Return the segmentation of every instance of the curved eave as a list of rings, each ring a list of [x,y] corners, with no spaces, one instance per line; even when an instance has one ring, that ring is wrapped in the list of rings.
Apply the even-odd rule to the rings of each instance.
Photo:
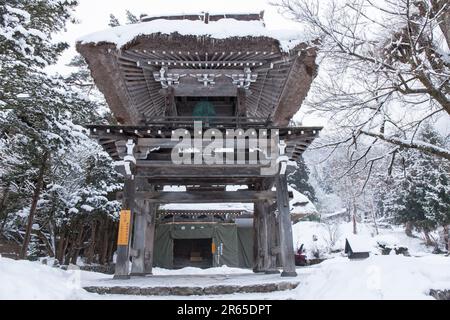
[[[86,59],[96,84],[105,97],[107,102],[120,124],[135,125],[144,123],[149,114],[157,115],[156,106],[151,110],[145,110],[145,99],[160,99],[156,95],[156,88],[148,88],[147,97],[144,92],[140,97],[136,97],[135,92],[130,90],[130,83],[123,69],[132,74],[139,74],[139,68],[125,60],[130,54],[155,51],[164,52],[194,52],[199,54],[219,52],[270,52],[273,56],[276,68],[267,72],[270,80],[278,86],[274,89],[255,86],[255,91],[264,95],[254,96],[248,100],[254,105],[249,110],[252,116],[270,117],[278,125],[287,125],[292,117],[299,109],[310,88],[312,81],[316,75],[317,69],[315,62],[316,50],[303,43],[297,45],[289,52],[283,52],[277,39],[266,37],[234,37],[223,39],[217,39],[206,36],[182,35],[176,33],[168,35],[160,34],[140,35],[118,49],[115,44],[105,42],[99,43],[77,43],[77,51]],[[149,78],[144,71],[141,76],[143,82]]]

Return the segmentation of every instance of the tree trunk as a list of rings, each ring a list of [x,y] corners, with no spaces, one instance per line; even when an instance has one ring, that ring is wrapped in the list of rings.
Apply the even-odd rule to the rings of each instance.
[[[5,212],[6,206],[6,202],[8,198],[9,194],[9,189],[10,185],[8,182],[7,185],[6,185],[2,199],[0,203],[0,217],[2,220],[0,228],[0,233],[2,233],[4,229],[4,227],[7,221],[8,214],[6,213]]]
[[[46,163],[48,159],[48,152],[45,152],[42,161],[41,166],[39,170],[38,177],[33,196],[27,224],[26,231],[23,244],[20,255],[20,259],[26,259],[27,255],[28,248],[31,237],[32,228],[39,198],[40,198],[41,192],[43,185],[44,176],[46,167]]]
[[[49,228],[50,238],[50,242],[51,248],[54,254],[53,257],[56,258],[56,240],[55,229],[54,225],[51,220],[48,224]]]
[[[114,261],[113,260],[114,253],[116,249],[117,238],[118,230],[117,231],[118,226],[118,222],[113,222],[110,224],[109,237],[109,243],[107,257],[107,262],[108,264]]]
[[[93,263],[95,253],[96,237],[97,232],[96,231],[97,225],[96,221],[93,221],[91,224],[91,238],[88,250],[85,257],[86,257],[86,263],[90,265],[91,264]]]
[[[448,225],[444,225],[443,227],[444,233],[444,237],[445,245],[447,252],[450,252],[450,226]]]
[[[352,216],[353,224],[353,234],[357,235],[357,209],[356,202],[357,201],[353,200],[353,218]]]
[[[370,202],[371,202],[371,208],[373,221],[376,233],[376,235],[379,235],[379,231],[376,219],[376,213],[374,204],[373,195],[372,198]]]
[[[77,264],[77,260],[79,256],[83,241],[84,231],[84,227],[83,223],[80,223],[80,228],[76,239],[73,245],[73,247],[71,259],[71,263],[75,265]]]
[[[70,262],[70,258],[72,254],[72,250],[73,244],[72,246],[70,245],[72,236],[69,234],[68,234],[65,239],[64,243],[63,252],[64,253],[63,258],[64,261],[63,262],[64,265],[68,265]],[[68,251],[69,247],[71,249]]]
[[[53,250],[50,242],[45,235],[41,230],[32,230],[32,233],[36,234],[38,237],[44,244],[46,248],[47,252],[50,257],[55,257],[55,254]]]
[[[407,222],[405,225],[405,234],[409,237],[413,237],[412,230],[413,232],[413,226],[412,222]]]
[[[429,234],[429,231],[425,230],[423,230],[423,231],[425,238],[427,247],[428,246],[432,246],[434,244]]]
[[[109,243],[109,227],[110,223],[108,219],[107,217],[103,223],[102,234],[103,239],[101,240],[102,244],[101,248],[100,249],[100,255],[99,262],[102,266],[103,265],[107,264],[107,258]]]
[[[65,248],[66,240],[65,231],[61,231],[61,233],[59,236],[59,238],[56,251],[56,259],[60,262],[58,263],[63,264],[64,261],[63,261],[65,254]]]

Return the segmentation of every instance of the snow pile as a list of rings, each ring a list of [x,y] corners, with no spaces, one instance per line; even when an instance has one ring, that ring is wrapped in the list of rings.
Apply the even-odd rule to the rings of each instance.
[[[279,40],[282,51],[289,51],[300,43],[308,41],[305,37],[301,30],[268,30],[261,21],[239,21],[235,19],[222,19],[205,24],[203,21],[157,19],[152,21],[115,27],[110,29],[98,32],[79,38],[76,42],[85,43],[110,43],[115,44],[117,48],[121,48],[139,36],[143,35],[160,34],[164,34],[168,35],[176,33],[181,35],[208,36],[215,39],[223,39],[235,37],[267,37]]]
[[[0,300],[28,300],[32,299],[49,300],[70,300],[82,298],[86,293],[81,287],[80,282],[80,273],[75,271],[69,272],[53,268],[33,262],[25,261],[16,261],[0,257]]]
[[[414,238],[408,237],[404,232],[403,228],[383,229],[379,229],[379,235],[376,235],[375,229],[369,224],[358,223],[357,226],[358,235],[353,235],[353,223],[342,223],[338,224],[332,223],[304,222],[299,222],[293,226],[293,234],[294,248],[299,248],[303,243],[308,258],[313,258],[315,252],[320,252],[320,258],[327,258],[333,256],[332,252],[343,251],[345,247],[345,242],[348,238],[353,249],[357,251],[360,248],[373,254],[381,254],[379,245],[385,245],[392,248],[406,247],[411,255],[418,256],[426,255],[432,252],[433,248],[425,246],[423,239],[418,237]]]
[[[374,256],[366,260],[360,261],[350,261],[346,258],[337,258],[326,261],[316,268],[295,291],[297,299],[356,299],[360,300],[375,299],[403,299],[434,299],[429,294],[430,289],[450,289],[450,258],[441,256],[430,256],[418,258],[399,256]]]

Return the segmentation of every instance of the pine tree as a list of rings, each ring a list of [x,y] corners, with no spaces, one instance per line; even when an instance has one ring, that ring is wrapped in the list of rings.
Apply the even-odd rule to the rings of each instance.
[[[293,188],[307,196],[310,201],[315,202],[317,201],[314,188],[312,186],[309,182],[309,177],[310,171],[305,162],[302,156],[298,161],[296,167],[288,167],[288,171],[287,174],[288,178],[288,182]]]
[[[92,208],[99,214],[112,214],[118,209],[117,204],[107,193],[118,189],[118,175],[114,172],[110,159],[100,150],[98,145],[86,136],[86,130],[79,125],[96,121],[99,117],[100,102],[91,98],[92,83],[81,59],[75,59],[72,64],[79,70],[67,79],[49,76],[42,68],[54,63],[63,50],[69,46],[65,43],[54,43],[51,39],[52,34],[61,30],[70,18],[76,1],[50,1],[9,1],[7,5],[0,1],[0,165],[2,169],[0,173],[0,227],[14,233],[23,243],[21,257],[26,257],[30,248],[29,243],[38,236],[40,242],[45,242],[48,253],[56,253],[58,226],[70,225],[84,216],[79,212],[90,213],[85,209]],[[90,165],[94,161],[99,167],[94,170]],[[24,239],[20,239],[23,229],[25,233]],[[94,178],[93,172],[100,174]],[[9,200],[4,202],[5,194]]]
[[[120,26],[120,22],[119,21],[115,16],[116,15],[110,14],[110,20],[108,25],[111,27],[115,27]]]
[[[128,10],[126,10],[127,24],[134,24],[139,22],[140,20],[139,18]]]
[[[429,245],[432,242],[429,236],[430,232],[440,226],[447,227],[450,222],[450,187],[449,183],[450,169],[448,162],[420,152],[412,150],[404,150],[399,158],[398,163],[391,177],[387,179],[386,198],[384,202],[384,207],[393,217],[396,222],[410,225],[423,232]],[[442,139],[436,131],[430,126],[426,126],[421,134],[421,140],[438,145],[442,145]]]

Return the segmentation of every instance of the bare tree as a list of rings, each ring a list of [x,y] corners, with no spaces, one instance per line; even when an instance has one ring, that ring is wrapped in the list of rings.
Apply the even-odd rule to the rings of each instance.
[[[444,118],[450,122],[450,2],[446,0],[331,0],[326,2],[317,0],[281,0],[277,5],[286,16],[304,25],[311,38],[318,39],[321,55],[321,71],[313,86],[307,102],[310,107],[332,119],[336,132],[327,136],[332,137],[321,146],[336,148],[345,144],[350,153],[350,168],[355,169],[362,163],[369,176],[376,162],[387,157],[393,164],[398,150],[412,148],[450,161],[450,149],[420,141],[416,136],[424,123]],[[377,145],[387,142],[393,146],[380,154]]]
[[[330,254],[339,239],[339,238],[341,234],[339,228],[340,225],[338,223],[334,223],[331,221],[326,221],[324,224],[325,227],[327,232],[326,237],[324,237],[324,239],[327,244],[328,250]]]

